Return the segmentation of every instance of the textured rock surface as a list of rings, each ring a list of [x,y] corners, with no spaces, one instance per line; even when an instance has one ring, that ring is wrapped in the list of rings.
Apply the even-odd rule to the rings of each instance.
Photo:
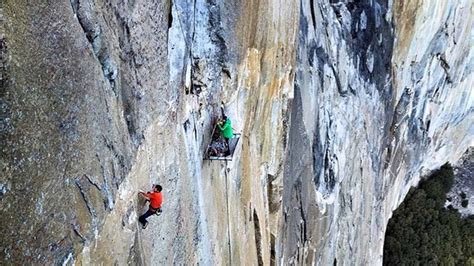
[[[2,89],[6,120],[3,165],[6,174],[2,176],[2,261],[21,263],[67,262],[88,263],[198,263],[205,264],[270,262],[268,249],[275,240],[268,229],[277,230],[278,219],[270,219],[267,184],[281,180],[287,120],[287,102],[293,88],[298,9],[296,4],[288,6],[282,1],[260,1],[228,3],[213,1],[149,1],[145,4],[132,1],[79,1],[31,6],[25,1],[6,1],[2,7],[4,18],[2,40],[5,44],[6,85]],[[234,162],[228,163],[202,161],[203,153],[223,101],[235,129],[243,133]],[[164,214],[159,218],[153,217],[145,235],[137,228],[136,220],[145,204],[136,197],[137,189],[145,189],[155,182],[161,183],[165,189]],[[273,214],[278,210],[279,198],[275,197],[273,204]],[[24,218],[17,215],[19,208],[27,214]],[[29,164],[19,166],[21,159]],[[33,204],[22,204],[26,199]],[[51,115],[57,108],[60,113]],[[20,230],[13,230],[19,223]]]
[[[190,0],[161,1],[77,0],[33,4],[23,0],[0,1],[1,108],[2,172],[0,183],[0,260],[8,264],[81,263],[126,264],[314,264],[326,265],[334,263],[359,264],[381,263],[384,230],[391,213],[422,174],[450,160],[454,162],[473,142],[473,1],[414,1],[404,4],[384,0],[355,2],[259,0],[238,1]],[[242,136],[232,162],[202,161],[215,118],[220,115],[222,105]],[[157,182],[164,187],[164,213],[159,217],[151,217],[147,231],[140,230],[135,222],[146,206],[135,192]]]
[[[146,5],[128,5],[121,2],[63,1],[32,4],[27,1],[2,1],[2,115],[1,238],[2,261],[27,264],[31,263],[62,262],[82,252],[83,247],[98,235],[106,219],[116,207],[118,189],[124,180],[143,185],[149,182],[146,176],[130,180],[130,170],[136,165],[138,145],[143,142],[144,132],[161,118],[170,116],[165,108],[165,101],[174,95],[167,88],[167,33],[168,4],[149,0]],[[150,169],[157,166],[149,164]]]
[[[372,1],[345,3],[334,1],[303,1],[300,29],[295,90],[295,99],[291,122],[288,164],[284,180],[283,210],[286,219],[282,229],[281,248],[282,262],[307,263],[313,261],[323,265],[336,263],[363,265],[370,264],[381,264],[384,233],[391,212],[403,199],[409,188],[417,183],[421,174],[448,161],[454,162],[473,142],[473,111],[474,105],[472,64],[473,60],[473,6],[472,1],[447,2],[421,1],[402,2]]]
[[[445,204],[446,207],[450,206],[456,209],[460,212],[462,217],[474,214],[474,178],[473,180],[474,172],[474,149],[471,148],[461,159],[454,168],[454,182],[453,186],[450,191],[447,195],[448,200]]]

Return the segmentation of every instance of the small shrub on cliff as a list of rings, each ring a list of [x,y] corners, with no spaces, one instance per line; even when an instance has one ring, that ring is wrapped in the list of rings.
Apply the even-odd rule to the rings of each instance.
[[[469,261],[474,261],[474,218],[471,216],[465,219],[461,219],[459,213],[455,210],[443,208],[446,200],[446,194],[452,186],[454,177],[452,167],[446,164],[437,171],[427,180],[421,182],[418,188],[410,191],[404,201],[394,213],[388,224],[385,240],[383,265],[468,265]]]

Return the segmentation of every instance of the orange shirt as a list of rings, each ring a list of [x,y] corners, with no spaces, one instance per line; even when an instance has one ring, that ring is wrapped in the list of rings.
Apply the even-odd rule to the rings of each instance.
[[[162,194],[161,192],[149,192],[148,191],[147,196],[150,200],[150,206],[154,209],[162,208],[161,207],[163,199]]]

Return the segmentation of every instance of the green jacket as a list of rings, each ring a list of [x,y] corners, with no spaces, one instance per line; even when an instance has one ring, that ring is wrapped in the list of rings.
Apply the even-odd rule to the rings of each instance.
[[[233,130],[231,124],[231,122],[229,118],[227,118],[223,126],[222,127],[219,123],[218,125],[219,131],[220,129],[221,135],[225,138],[229,139],[233,138]]]

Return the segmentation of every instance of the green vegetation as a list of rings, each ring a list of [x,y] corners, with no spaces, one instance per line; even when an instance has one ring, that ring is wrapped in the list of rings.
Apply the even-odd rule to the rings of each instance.
[[[443,208],[446,200],[446,194],[450,189],[453,183],[453,172],[452,167],[446,164],[432,175],[429,179],[421,182],[418,188],[411,190],[404,201],[394,213],[388,224],[385,239],[383,265],[474,265],[474,215],[461,220],[460,214],[456,210]]]

